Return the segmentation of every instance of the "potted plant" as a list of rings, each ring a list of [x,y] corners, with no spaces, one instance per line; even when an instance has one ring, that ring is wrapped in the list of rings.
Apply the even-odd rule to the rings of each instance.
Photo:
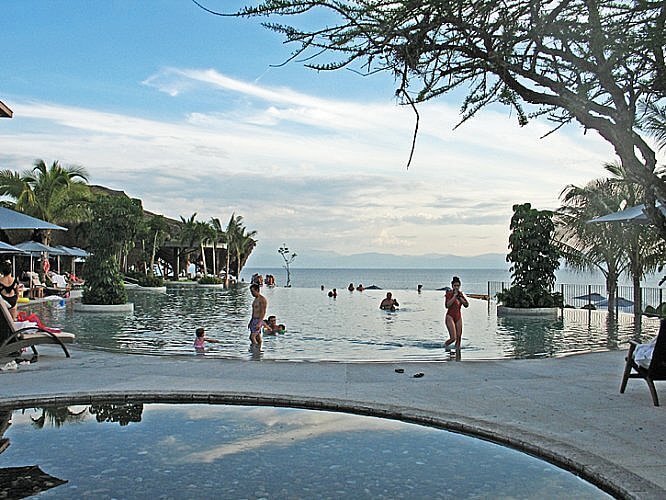
[[[511,219],[509,245],[510,251],[506,258],[507,262],[511,262],[510,270],[512,277],[511,287],[498,293],[498,314],[557,314],[557,307],[562,307],[562,295],[551,291],[555,283],[555,272],[559,266],[559,253],[553,242],[555,227],[552,220],[553,212],[535,209],[528,203],[513,206],[514,214]]]
[[[118,257],[124,245],[133,240],[140,223],[143,213],[140,200],[119,196],[101,195],[91,205],[92,217],[89,228],[91,256],[86,260],[86,279],[81,304],[77,304],[77,309],[87,311],[133,311],[133,304],[128,302],[119,263]]]

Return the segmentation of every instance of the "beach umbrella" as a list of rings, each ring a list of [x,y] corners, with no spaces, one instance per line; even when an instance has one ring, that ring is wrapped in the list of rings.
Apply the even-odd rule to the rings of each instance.
[[[646,213],[645,212],[645,204],[639,204],[641,205],[634,206],[621,211],[616,212],[592,219],[587,223],[618,222],[622,222],[638,224],[649,224],[650,222]],[[666,207],[661,202],[657,201],[656,206],[666,217]]]
[[[32,273],[34,269],[33,260],[33,256],[39,256],[44,254],[56,256],[65,254],[64,252],[54,247],[51,247],[35,241],[26,241],[15,245],[15,247],[21,249],[25,253],[30,255],[30,272]],[[31,282],[32,286],[32,279]]]
[[[25,214],[4,207],[0,207],[0,229],[7,230],[22,230],[30,229],[34,230],[39,229],[50,230],[60,230],[67,231],[67,228],[62,227]]]
[[[12,274],[14,275],[16,274],[15,267],[15,254],[24,254],[24,251],[12,245],[8,244],[4,242],[0,242],[0,253],[8,254],[12,254]]]
[[[634,302],[629,300],[622,297],[618,297],[616,300],[616,305],[619,307],[629,307],[634,305]],[[608,300],[604,300],[600,302],[596,305],[603,307],[607,307],[608,305]]]
[[[84,250],[77,247],[69,247],[62,245],[58,245],[53,247],[63,252],[62,255],[72,257],[73,259],[78,258],[84,258],[89,256],[90,254]],[[58,272],[60,275],[60,255],[57,255],[57,262]],[[72,268],[74,264],[72,261]]]
[[[606,300],[606,297],[603,296],[598,293],[594,292],[594,293],[587,294],[575,297],[574,298],[574,299],[587,300],[592,302],[596,302]]]

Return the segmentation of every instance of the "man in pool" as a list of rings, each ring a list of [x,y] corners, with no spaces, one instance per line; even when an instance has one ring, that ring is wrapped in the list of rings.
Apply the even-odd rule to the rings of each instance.
[[[255,283],[250,286],[250,291],[254,299],[252,303],[252,316],[247,328],[250,330],[250,338],[252,346],[260,346],[262,342],[262,328],[267,308],[267,301],[265,297],[260,294],[260,286]]]
[[[387,292],[386,297],[381,302],[379,306],[380,309],[385,310],[391,311],[395,311],[399,304],[396,299],[392,299],[392,294],[391,292]]]

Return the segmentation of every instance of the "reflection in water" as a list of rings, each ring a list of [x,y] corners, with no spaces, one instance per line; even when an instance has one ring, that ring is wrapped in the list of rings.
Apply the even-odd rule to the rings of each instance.
[[[139,403],[127,403],[123,404],[92,404],[88,411],[95,416],[97,422],[116,422],[123,426],[125,426],[132,422],[137,423],[141,421],[143,410],[143,404]]]
[[[99,423],[93,417],[101,413],[84,412],[84,421],[36,430],[31,423],[42,411],[13,411],[11,427],[5,432],[15,445],[0,456],[0,466],[14,467],[37,462],[44,469],[69,478],[69,482],[49,492],[49,497],[64,498],[379,498],[411,497],[416,498],[608,498],[604,493],[573,475],[535,458],[485,441],[432,428],[390,420],[336,413],[280,408],[145,404],[142,422],[128,426],[110,424],[123,420],[116,416]],[[98,403],[98,407],[116,411],[120,405]],[[131,409],[125,407],[118,414],[123,415]],[[450,472],[442,479],[443,468]]]
[[[0,468],[0,498],[7,498],[18,499],[36,495],[41,492],[69,482],[66,480],[60,479],[45,472],[37,465],[29,466],[7,467]],[[12,411],[0,411],[0,454],[6,451],[10,444],[9,438],[3,437],[5,432],[9,429],[11,423]]]
[[[562,340],[564,329],[564,322],[562,318],[517,316],[500,316],[498,320],[498,335],[504,337],[506,342],[511,345],[515,358],[524,358],[548,356],[552,356],[559,350],[558,345]]]
[[[56,325],[77,335],[77,343],[84,348],[104,349],[127,353],[196,356],[193,344],[196,328],[202,327],[210,337],[221,342],[206,346],[205,357],[243,359],[359,361],[435,361],[452,359],[442,345],[448,336],[443,319],[445,314],[442,292],[409,290],[401,291],[399,312],[379,311],[378,304],[386,292],[379,290],[367,290],[362,293],[341,294],[335,302],[316,289],[276,288],[264,290],[268,303],[268,314],[274,314],[288,326],[285,335],[265,336],[261,351],[248,354],[248,329],[251,297],[243,285],[226,290],[221,288],[169,287],[166,293],[128,292],[135,306],[134,313],[126,315],[83,314],[75,312],[69,303],[63,310],[46,303],[31,306],[46,324]],[[540,319],[535,322],[522,323],[516,318],[497,318],[494,302],[490,309],[487,301],[471,300],[463,316],[463,356],[465,360],[554,356],[605,349],[617,349],[634,336],[633,315],[621,315],[607,325],[605,312],[565,309],[557,321]],[[644,318],[642,335],[654,335],[658,329],[657,320]]]

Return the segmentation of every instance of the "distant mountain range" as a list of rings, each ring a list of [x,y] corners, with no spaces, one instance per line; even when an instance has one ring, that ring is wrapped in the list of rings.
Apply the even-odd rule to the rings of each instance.
[[[336,268],[413,269],[432,269],[436,268],[453,269],[507,269],[508,265],[503,254],[495,253],[490,253],[472,256],[461,256],[446,254],[426,254],[417,256],[380,253],[371,252],[348,255],[344,255],[328,251],[305,251],[298,254],[291,266],[295,268]],[[245,266],[251,268],[264,268],[281,267],[283,263],[281,257],[276,253],[266,253],[259,251],[254,251]]]

